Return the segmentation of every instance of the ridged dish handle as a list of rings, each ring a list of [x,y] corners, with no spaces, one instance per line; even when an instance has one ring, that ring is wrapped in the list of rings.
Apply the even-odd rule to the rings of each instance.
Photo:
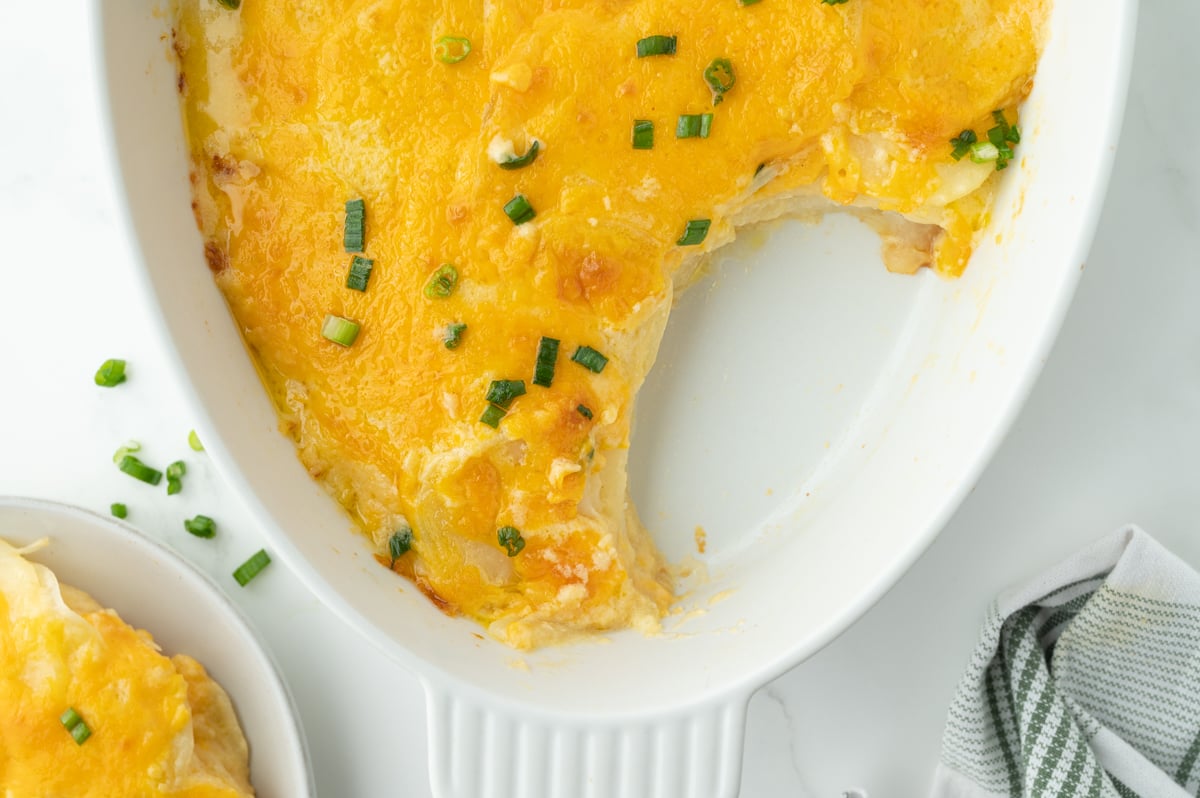
[[[623,722],[577,720],[540,716],[480,695],[466,696],[426,682],[431,782],[434,798],[733,798],[739,791],[747,695],[722,696],[721,700],[690,706],[648,719]]]

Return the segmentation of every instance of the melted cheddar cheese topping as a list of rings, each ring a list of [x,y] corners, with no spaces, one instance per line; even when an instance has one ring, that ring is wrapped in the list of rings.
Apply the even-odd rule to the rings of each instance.
[[[149,633],[129,627],[112,609],[104,609],[83,592],[59,584],[51,570],[26,560],[19,551],[0,539],[0,708],[0,794],[11,796],[71,796],[75,798],[111,798],[115,796],[170,796],[174,798],[248,798],[254,794],[248,780],[248,749],[227,696],[196,661],[184,655],[163,657]],[[73,707],[92,734],[78,744],[60,718]]]
[[[632,626],[651,631],[672,599],[670,579],[627,499],[624,469],[634,397],[655,355],[674,292],[691,280],[706,253],[731,240],[736,226],[799,211],[849,207],[882,230],[889,264],[907,271],[927,264],[948,275],[960,273],[987,218],[994,164],[952,159],[949,140],[965,129],[987,131],[998,108],[1011,120],[1032,82],[1045,10],[1043,0],[850,0],[844,3],[714,0],[492,0],[246,0],[235,13],[210,0],[183,0],[175,33],[199,224],[211,266],[302,460],[373,540],[383,564],[413,579],[441,608],[480,620],[501,640],[525,648],[586,631]],[[365,256],[375,264],[365,293],[345,287],[350,256],[342,248],[345,201],[362,197],[366,207]],[[527,388],[495,428],[479,422],[491,380],[525,380]],[[562,341],[552,387],[531,384],[537,348],[544,335]],[[321,338],[327,313],[358,321],[362,332],[350,349]],[[728,58],[736,79],[718,104],[703,75],[710,62]],[[449,298],[427,297],[423,286],[443,263],[455,264],[460,280]],[[651,34],[676,36],[675,54],[638,58],[635,44]],[[472,51],[456,64],[437,59],[437,41],[445,35],[467,38]],[[675,138],[682,114],[713,114],[708,137]],[[578,346],[593,347],[609,359],[599,374],[570,361]],[[515,226],[502,209],[518,194],[537,212],[534,220]],[[519,528],[526,546],[511,558],[496,537],[504,525]],[[404,526],[414,531],[412,550],[393,560],[386,542]],[[526,151],[536,140],[540,154],[525,168],[503,171],[496,162]],[[653,149],[631,147],[634,120],[654,122]],[[689,220],[712,220],[699,246],[678,244]],[[445,330],[454,323],[467,325],[459,347],[444,346]]]

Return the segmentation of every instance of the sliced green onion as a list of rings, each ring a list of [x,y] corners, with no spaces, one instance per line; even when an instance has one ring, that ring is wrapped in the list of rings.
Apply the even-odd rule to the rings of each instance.
[[[710,62],[703,74],[705,80],[713,94],[713,105],[719,104],[723,99],[723,95],[731,89],[736,83],[736,78],[731,61],[727,58],[717,58]]]
[[[535,218],[536,214],[532,206],[524,195],[518,194],[504,206],[504,212],[510,219],[514,225],[521,225],[530,221]]]
[[[226,8],[232,10],[237,10],[240,6],[241,0],[218,0],[219,3]]]
[[[638,58],[663,55],[674,55],[676,51],[677,40],[676,36],[658,35],[653,35],[638,40],[636,47]]]
[[[162,476],[161,472],[144,464],[137,458],[131,455],[125,455],[118,464],[120,470],[125,473],[135,478],[152,485],[157,485],[161,480]]]
[[[1018,125],[1010,125],[1006,119],[1003,110],[999,110],[992,111],[992,116],[997,125],[1003,132],[1004,141],[1014,144],[1019,143],[1021,139]]]
[[[598,351],[588,346],[579,346],[573,355],[571,359],[575,362],[596,373],[602,372],[608,361],[606,357]]]
[[[188,446],[194,451],[201,452],[205,450],[195,430],[190,430],[188,436]]]
[[[403,527],[391,536],[388,544],[391,561],[389,567],[394,567],[396,561],[411,549],[413,540],[412,530],[407,527]]]
[[[323,324],[321,334],[327,339],[342,346],[349,347],[353,345],[360,331],[360,325],[356,322],[331,314],[327,315]]]
[[[121,359],[107,359],[100,367],[95,374],[94,379],[96,385],[103,387],[115,387],[126,380],[125,367],[126,369],[126,361]]]
[[[128,512],[126,505],[122,503],[112,503],[110,506],[110,512],[112,516],[121,519],[127,518]]]
[[[500,545],[505,548],[509,557],[514,557],[522,551],[525,546],[525,541],[521,533],[517,528],[510,526],[504,526],[498,529],[498,541]]]
[[[460,345],[463,334],[467,328],[466,323],[452,323],[447,326],[443,339],[443,343],[447,349],[455,349]]]
[[[119,463],[127,455],[140,451],[142,447],[140,443],[134,440],[130,440],[125,442],[114,454],[112,459],[114,463]]]
[[[711,225],[711,220],[707,219],[689,220],[686,224],[684,233],[676,243],[680,246],[693,246],[701,244],[705,239]]]
[[[424,289],[425,297],[432,299],[449,297],[456,287],[459,275],[455,265],[446,263],[438,267],[430,277]]]
[[[848,2],[848,0],[821,0],[822,4],[833,5],[842,4]]]
[[[187,519],[183,523],[185,530],[197,537],[208,539],[214,538],[216,531],[216,522],[211,518],[201,514],[191,519]]]
[[[82,745],[92,734],[90,729],[76,710],[70,706],[60,717],[60,722],[71,735],[78,745]]]
[[[354,255],[351,262],[349,272],[346,283],[347,288],[361,292],[365,292],[373,267],[373,260]]]
[[[90,729],[85,722],[82,721],[69,730],[72,737],[78,745],[82,745],[92,734]]]
[[[972,161],[976,163],[982,163],[995,161],[999,154],[998,148],[990,142],[976,142],[970,146],[970,156]]]
[[[351,253],[363,251],[365,240],[365,203],[362,198],[346,201],[345,206],[344,249]]]
[[[635,120],[633,124],[632,139],[632,148],[637,149],[646,150],[653,149],[654,143],[654,123],[650,120]]]
[[[970,152],[971,145],[977,142],[977,137],[974,131],[968,129],[960,132],[960,134],[956,137],[949,140],[953,148],[951,155],[954,160],[960,160]]]
[[[1020,133],[1018,127],[1014,125],[1010,126],[1007,121],[1002,110],[995,110],[992,115],[996,125],[988,130],[987,135],[989,142],[997,148],[996,169],[1001,170],[1007,167],[1008,163],[1014,156],[1012,146],[1020,142]]]
[[[259,550],[233,572],[233,578],[237,581],[239,585],[244,587],[270,564],[271,560],[268,554],[263,550]]]
[[[761,0],[740,0],[740,5],[744,7],[758,3]]]
[[[540,142],[534,139],[531,143],[529,148],[525,154],[511,158],[498,162],[498,166],[502,169],[507,170],[515,170],[520,169],[531,164],[537,159],[540,148]]]
[[[593,419],[593,411],[585,405],[579,404],[576,409],[583,417],[589,420]]]
[[[186,472],[186,464],[182,461],[176,461],[168,466],[165,473],[167,478],[167,495],[176,495],[182,491],[182,478]]]
[[[485,398],[490,403],[508,411],[513,400],[527,392],[524,380],[496,380],[491,382]]]
[[[441,62],[447,64],[454,64],[463,61],[470,53],[472,49],[469,39],[458,36],[442,36],[434,42],[434,56]]]
[[[498,428],[500,422],[507,412],[502,408],[489,404],[480,417],[481,422],[494,428]]]
[[[676,129],[676,137],[680,139],[697,137],[702,138],[709,138],[713,117],[712,113],[702,114],[683,114],[678,117]]]
[[[543,336],[540,340],[536,356],[535,373],[532,383],[544,387],[550,387],[553,381],[560,340]]]

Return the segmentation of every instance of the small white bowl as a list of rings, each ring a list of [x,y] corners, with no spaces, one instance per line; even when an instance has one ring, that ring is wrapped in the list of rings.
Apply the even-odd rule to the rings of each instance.
[[[185,653],[199,661],[230,695],[250,747],[251,779],[259,798],[295,798],[315,796],[305,743],[292,699],[275,665],[244,616],[211,580],[166,548],[123,523],[72,506],[23,498],[0,497],[0,537],[19,547],[46,537],[50,544],[28,557],[51,568],[60,580],[88,592],[104,606],[114,608],[128,624],[148,630],[167,654]]]

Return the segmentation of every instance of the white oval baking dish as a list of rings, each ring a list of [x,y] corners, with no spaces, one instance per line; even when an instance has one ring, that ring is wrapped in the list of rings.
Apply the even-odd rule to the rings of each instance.
[[[417,591],[377,566],[341,511],[309,477],[284,436],[208,269],[194,222],[168,33],[169,19],[154,2],[96,2],[92,6],[126,220],[144,262],[145,285],[193,398],[202,438],[224,474],[257,516],[280,556],[325,603],[422,679],[427,695],[434,795],[446,798],[574,796],[693,798],[734,795],[738,789],[745,706],[751,693],[831,640],[882,595],[927,546],[971,487],[1033,383],[1072,295],[1097,220],[1122,117],[1135,25],[1135,0],[1056,3],[1034,91],[1023,110],[1020,160],[1005,176],[989,234],[961,280],[894,276],[882,269],[874,236],[847,218],[821,225],[778,224],[765,242],[736,244],[708,285],[691,288],[677,310],[641,402],[630,477],[643,519],[673,560],[695,552],[694,533],[701,526],[707,535],[706,576],[697,578],[661,637],[616,633],[603,642],[520,655],[483,637],[472,623],[440,614]]]
[[[166,654],[185,653],[199,661],[230,695],[251,750],[251,780],[260,798],[307,798],[315,795],[302,730],[290,695],[274,663],[246,619],[213,582],[174,553],[126,524],[73,506],[36,499],[0,496],[0,536],[18,548],[44,538],[49,545],[27,556],[52,569],[61,581],[86,591],[104,606],[113,608],[130,624],[149,631]]]

